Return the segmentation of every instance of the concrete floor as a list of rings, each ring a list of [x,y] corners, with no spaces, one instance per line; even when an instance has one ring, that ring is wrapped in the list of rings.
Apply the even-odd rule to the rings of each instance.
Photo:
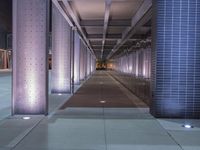
[[[46,117],[42,116],[31,116],[31,120],[22,120],[20,116],[9,117],[11,78],[9,71],[5,73],[0,72],[0,114],[1,118],[0,125],[0,150],[85,150],[200,150],[200,120],[168,119],[156,119],[149,114],[149,110],[144,103],[122,86],[104,71],[98,71],[88,81],[83,84],[74,96],[70,98],[71,95],[61,95],[63,96],[49,94],[50,108],[50,115]],[[186,129],[181,126],[185,123],[191,123],[195,127],[191,129]],[[84,95],[84,99],[81,99],[80,94]],[[119,103],[119,99],[125,102]],[[100,103],[103,99],[106,103]],[[97,94],[91,94],[95,92]],[[121,103],[123,107],[120,106]]]

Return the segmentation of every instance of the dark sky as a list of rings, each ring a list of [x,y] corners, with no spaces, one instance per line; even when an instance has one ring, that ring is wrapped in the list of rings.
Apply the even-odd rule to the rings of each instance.
[[[12,32],[12,0],[0,0],[0,32],[2,29],[8,32]],[[50,2],[50,32],[51,30],[51,0]]]
[[[6,30],[7,32],[11,32],[12,28],[12,0],[0,0],[0,27],[4,29],[2,30]]]

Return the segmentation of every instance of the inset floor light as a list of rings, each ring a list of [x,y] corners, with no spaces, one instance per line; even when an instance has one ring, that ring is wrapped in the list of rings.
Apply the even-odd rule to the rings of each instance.
[[[62,93],[57,94],[60,95],[62,95]]]
[[[103,100],[99,102],[102,103],[102,104],[107,102]]]
[[[183,127],[188,129],[193,128],[193,126],[188,124],[184,124]]]
[[[21,119],[28,120],[32,118],[28,116],[24,116],[25,117],[21,117],[23,118]]]

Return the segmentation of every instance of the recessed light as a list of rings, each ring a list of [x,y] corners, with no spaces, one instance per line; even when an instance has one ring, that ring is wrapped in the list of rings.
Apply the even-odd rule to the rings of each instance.
[[[62,95],[60,92],[58,95]]]
[[[101,103],[105,103],[107,102],[103,100],[101,101],[99,102]]]
[[[23,116],[25,117],[21,117],[25,120],[28,120],[32,118],[28,116]]]
[[[193,126],[188,124],[184,124],[183,127],[188,129],[193,128]]]

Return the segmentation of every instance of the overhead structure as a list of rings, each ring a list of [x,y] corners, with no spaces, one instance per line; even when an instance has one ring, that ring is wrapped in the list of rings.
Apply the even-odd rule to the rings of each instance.
[[[105,12],[104,21],[103,32],[102,47],[101,54],[101,58],[102,60],[104,48],[106,37],[107,32],[108,24],[110,13],[110,11],[112,0],[106,0],[105,3]]]
[[[107,57],[107,59],[109,59],[118,51],[121,46],[125,43],[135,34],[136,34],[137,30],[140,30],[138,29],[142,27],[141,26],[145,24],[148,19],[152,17],[152,0],[145,0],[140,7],[134,16],[132,17],[131,22],[131,27],[127,27],[122,34],[122,38],[121,39],[117,41],[117,43]]]
[[[151,14],[152,0],[133,0],[135,1],[125,0],[121,1],[117,0],[53,0],[59,10],[64,16],[71,26],[76,27],[79,34],[83,42],[90,50],[92,55],[99,60],[104,60],[109,59],[114,56],[122,52],[126,49],[131,47],[134,44],[136,44],[137,40],[145,39],[151,28],[144,25],[150,21]]]

